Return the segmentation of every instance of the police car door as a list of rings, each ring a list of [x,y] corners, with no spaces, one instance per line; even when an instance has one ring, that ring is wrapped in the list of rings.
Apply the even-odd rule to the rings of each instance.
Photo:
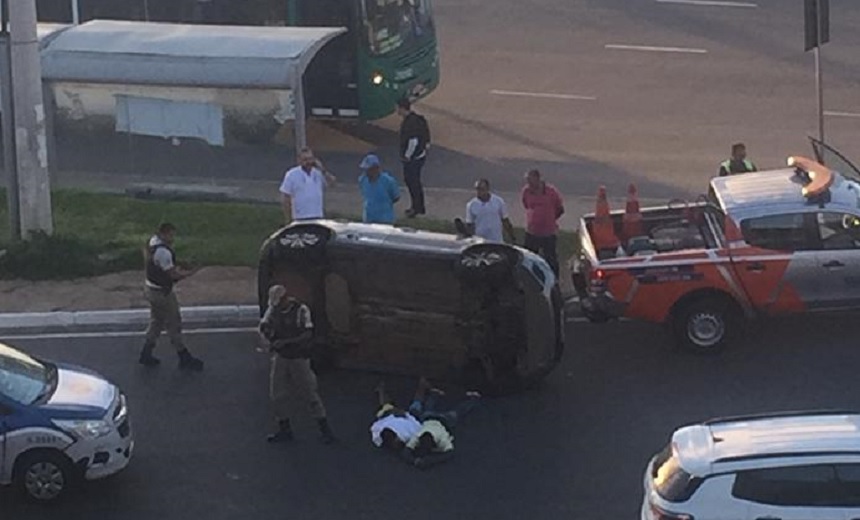
[[[840,173],[850,179],[860,182],[860,169],[839,152],[830,146],[816,139],[810,137],[810,139],[817,161],[831,169]]]
[[[860,216],[837,211],[820,210],[816,215],[820,241],[820,245],[816,255],[820,284],[818,307],[822,309],[846,310],[860,307]]]

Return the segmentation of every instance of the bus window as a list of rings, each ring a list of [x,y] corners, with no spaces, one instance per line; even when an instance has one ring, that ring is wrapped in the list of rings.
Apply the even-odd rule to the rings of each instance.
[[[429,0],[364,0],[364,24],[366,29],[369,47],[374,54],[386,54],[399,48],[405,43],[433,34],[433,22]]]

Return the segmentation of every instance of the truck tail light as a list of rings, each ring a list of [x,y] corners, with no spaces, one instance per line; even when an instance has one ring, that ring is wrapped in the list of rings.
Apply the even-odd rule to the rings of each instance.
[[[650,502],[650,508],[652,516],[652,520],[694,520],[693,516],[686,514],[675,513],[666,511]]]

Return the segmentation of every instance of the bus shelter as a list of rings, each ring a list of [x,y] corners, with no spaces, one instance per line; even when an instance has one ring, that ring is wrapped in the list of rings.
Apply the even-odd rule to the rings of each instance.
[[[224,145],[226,119],[232,118],[244,125],[294,122],[296,149],[306,145],[306,113],[303,89],[303,76],[312,59],[326,44],[345,32],[345,28],[317,27],[254,27],[201,25],[95,20],[76,26],[44,26],[40,30],[43,81],[54,105],[56,118],[93,121],[113,125],[117,132],[168,138],[196,138],[215,146]]]

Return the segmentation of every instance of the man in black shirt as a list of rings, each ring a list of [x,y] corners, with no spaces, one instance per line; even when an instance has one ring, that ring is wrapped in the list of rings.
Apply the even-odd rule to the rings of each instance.
[[[397,112],[403,119],[400,129],[400,153],[403,164],[404,181],[409,190],[411,201],[411,207],[406,210],[406,215],[411,218],[417,215],[426,213],[423,188],[421,180],[421,172],[425,162],[427,153],[430,143],[430,131],[426,119],[413,111],[409,100],[404,98],[398,102]]]

